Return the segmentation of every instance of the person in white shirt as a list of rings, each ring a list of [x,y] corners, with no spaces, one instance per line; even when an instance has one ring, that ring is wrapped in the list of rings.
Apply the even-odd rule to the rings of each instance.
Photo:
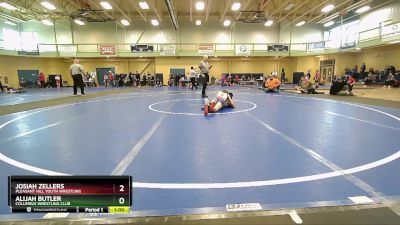
[[[73,64],[70,67],[70,73],[73,79],[74,83],[73,87],[73,91],[75,96],[77,95],[77,88],[79,85],[81,92],[81,93],[83,96],[85,95],[84,90],[84,83],[82,77],[83,72],[84,74],[84,68],[79,64],[79,60],[77,59],[75,59]]]
[[[191,85],[192,85],[191,89],[192,91],[195,86],[196,90],[198,89],[198,88],[196,84],[196,80],[197,76],[196,72],[193,67],[193,65],[190,70],[189,75],[191,81]]]
[[[56,75],[55,78],[57,88],[60,88],[61,84],[61,79],[59,75]]]

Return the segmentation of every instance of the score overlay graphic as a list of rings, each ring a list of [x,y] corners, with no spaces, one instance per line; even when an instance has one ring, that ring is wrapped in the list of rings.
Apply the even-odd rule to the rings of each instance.
[[[131,188],[132,178],[129,176],[9,176],[8,188],[9,188],[8,204],[11,208],[11,212],[32,213],[66,212],[103,213],[129,213],[129,208],[132,204],[132,186]]]

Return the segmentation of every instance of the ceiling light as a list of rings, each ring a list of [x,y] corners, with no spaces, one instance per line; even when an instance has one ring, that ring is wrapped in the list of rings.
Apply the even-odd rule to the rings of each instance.
[[[8,3],[4,2],[0,2],[0,7],[1,7],[11,10],[15,10],[18,9],[14,6]]]
[[[365,12],[369,10],[371,7],[369,6],[364,6],[356,10],[356,13],[360,14]]]
[[[14,23],[9,21],[4,21],[4,23],[10,25],[15,26],[18,25]]]
[[[234,11],[236,11],[240,9],[241,5],[241,3],[240,2],[236,2],[232,4],[231,9]]]
[[[273,20],[269,20],[265,22],[264,26],[270,26],[275,22]]]
[[[227,27],[228,26],[230,26],[231,22],[230,20],[225,20],[223,23],[223,25]]]
[[[294,3],[291,3],[287,5],[284,9],[284,11],[288,11],[292,9],[295,5]]]
[[[42,20],[41,22],[46,25],[48,26],[52,26],[55,24],[50,20]]]
[[[44,1],[40,3],[42,4],[41,5],[46,8],[50,10],[55,10],[56,8],[54,5],[49,2],[45,1]]]
[[[201,20],[196,20],[195,24],[196,22],[196,26],[197,24],[198,26],[202,24]]]
[[[298,23],[294,26],[298,27],[303,26],[305,23],[305,21],[302,21]]]
[[[327,13],[333,10],[335,7],[333,4],[330,4],[321,9],[321,12],[326,13]]]
[[[109,5],[111,4],[105,1],[101,1],[103,2],[100,2],[100,4],[103,8],[108,10],[113,8],[111,7],[113,6]]]
[[[196,6],[195,4],[196,9],[200,11],[203,10],[204,10],[205,6],[205,5],[203,1],[200,1],[196,2]]]
[[[158,26],[159,25],[159,21],[157,19],[153,19],[152,18],[151,23],[153,26]]]
[[[124,26],[129,26],[130,24],[130,22],[128,20],[124,19],[122,19],[121,22]]]
[[[331,21],[326,23],[325,22],[324,27],[328,27],[332,26],[335,22],[333,21]]]
[[[78,19],[76,19],[73,21],[77,24],[82,26],[86,24],[82,21]]]
[[[140,0],[139,5],[142,9],[149,9],[149,6],[147,2],[145,1],[141,1]]]

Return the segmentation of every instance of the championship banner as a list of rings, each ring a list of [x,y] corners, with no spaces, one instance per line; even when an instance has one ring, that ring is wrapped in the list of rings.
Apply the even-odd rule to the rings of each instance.
[[[176,46],[174,45],[161,45],[160,48],[160,55],[165,56],[177,55],[176,54]]]
[[[39,55],[39,51],[37,50],[30,51],[22,50],[18,50],[18,55]]]
[[[114,45],[100,45],[100,54],[103,55],[115,55],[116,51],[116,46]]]
[[[198,53],[203,54],[210,54],[214,52],[213,44],[200,44],[198,47]]]
[[[236,51],[236,55],[250,55],[251,51],[252,50],[250,50],[252,46],[250,45],[236,45],[235,47]]]
[[[390,41],[395,40],[399,38],[400,38],[400,23],[395,23],[397,24],[394,24],[386,26],[382,26],[381,29],[381,35],[383,40],[386,41]]]
[[[281,44],[277,44],[275,45],[268,45],[268,51],[272,51],[279,52],[289,51],[289,47],[290,46]]]
[[[142,52],[146,51],[150,52],[154,51],[154,46],[150,45],[131,45],[131,52]]]
[[[78,48],[74,45],[59,45],[58,49],[59,51],[59,55],[65,57],[76,57],[77,49]]]
[[[323,52],[325,48],[325,42],[317,42],[315,43],[311,43],[307,44],[307,52]]]
[[[342,43],[341,47],[340,48],[342,49],[346,49],[353,48],[357,45],[356,44],[355,42],[350,42],[346,43]]]

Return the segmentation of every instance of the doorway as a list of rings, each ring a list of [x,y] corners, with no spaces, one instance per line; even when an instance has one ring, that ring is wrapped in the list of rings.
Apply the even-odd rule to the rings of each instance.
[[[111,68],[96,68],[96,72],[98,84],[102,86],[104,85],[104,81],[103,79],[104,75],[108,75],[110,71],[115,75],[115,68],[113,67]]]
[[[37,84],[39,74],[39,70],[17,70],[19,81],[20,86],[26,88],[31,88],[39,86]]]
[[[335,60],[324,60],[320,62],[320,71],[322,79],[326,82],[324,83],[331,83],[335,72],[334,67],[335,69]]]

